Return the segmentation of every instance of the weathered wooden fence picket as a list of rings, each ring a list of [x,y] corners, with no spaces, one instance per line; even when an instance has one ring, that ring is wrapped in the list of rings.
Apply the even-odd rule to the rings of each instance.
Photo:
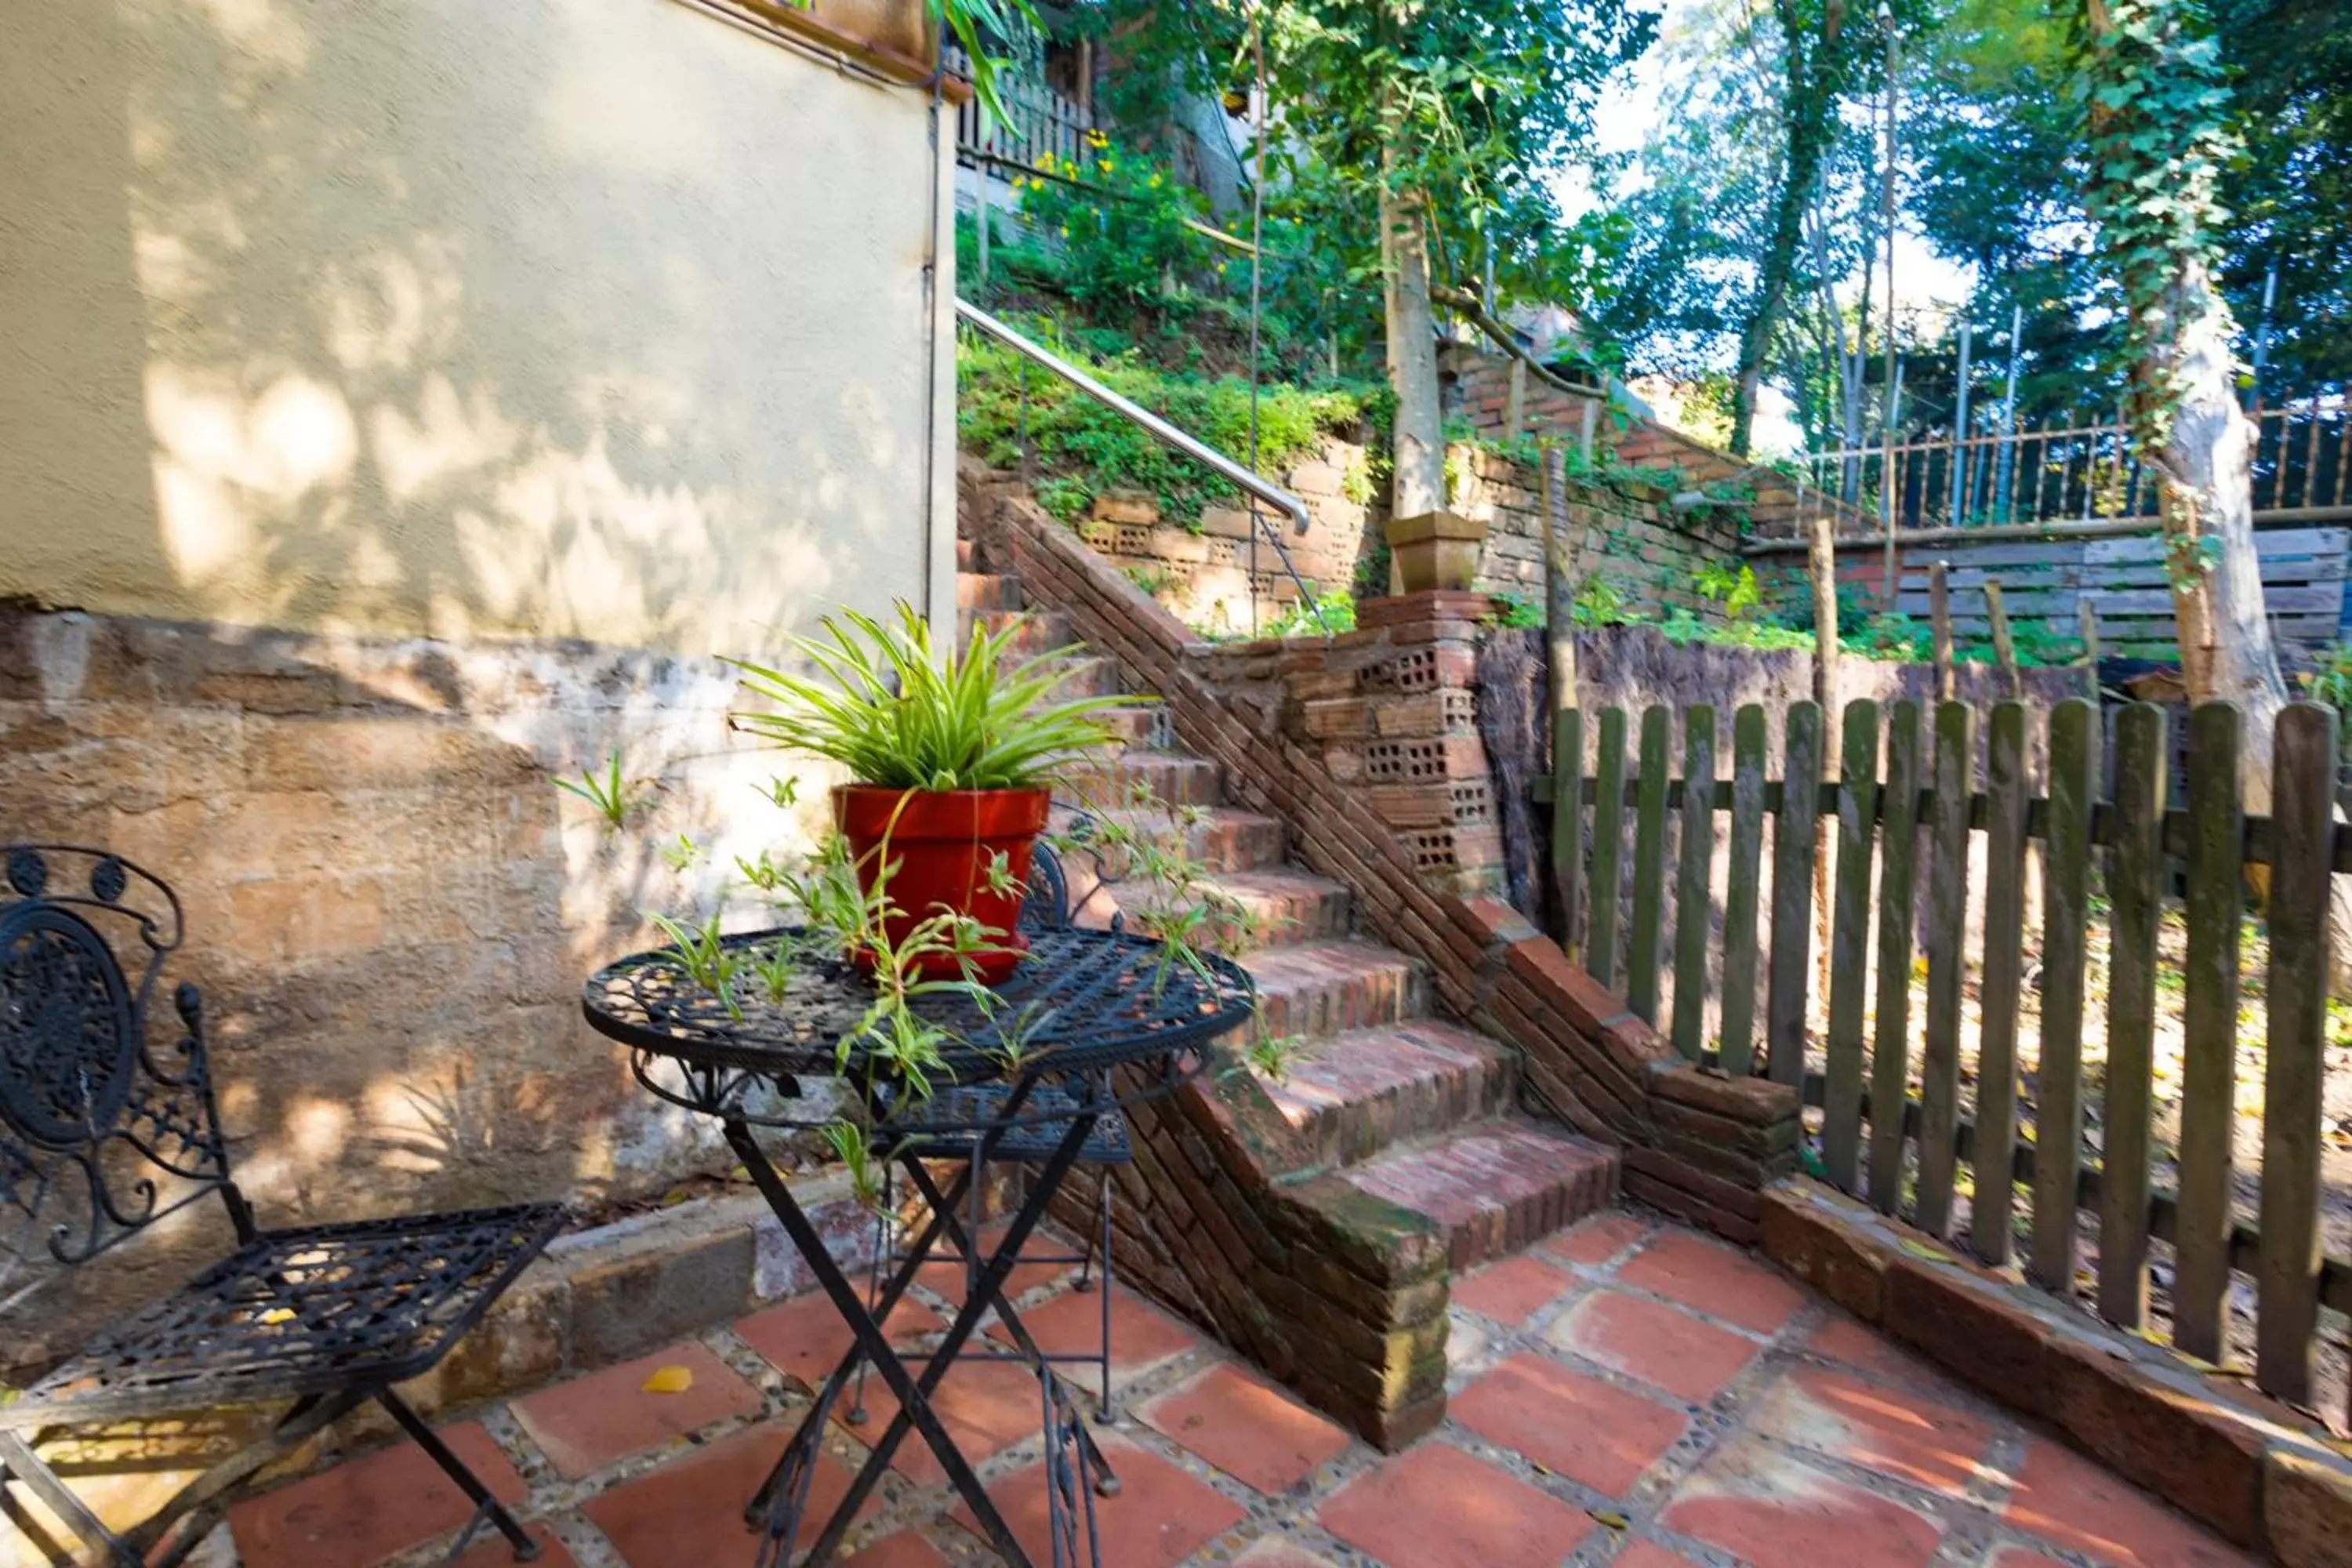
[[[2057,705],[2038,752],[2021,702],[1995,706],[1980,749],[1976,711],[1963,703],[1848,703],[1839,719],[1836,781],[1825,784],[1823,715],[1810,702],[1787,710],[1779,777],[1770,777],[1764,710],[1745,706],[1732,717],[1729,778],[1718,779],[1716,710],[1684,712],[1680,773],[1670,769],[1673,716],[1660,707],[1643,712],[1629,777],[1626,713],[1599,711],[1589,777],[1584,713],[1558,715],[1552,781],[1552,852],[1570,953],[1692,1057],[1801,1087],[1817,1117],[1819,1170],[1838,1186],[2000,1268],[2017,1261],[2038,1286],[2072,1298],[2083,1249],[2095,1248],[2093,1304],[2113,1324],[2147,1328],[2151,1242],[2170,1247],[2169,1312],[2177,1348],[2210,1362],[2225,1356],[2232,1277],[2252,1279],[2258,1384],[2296,1404],[2311,1402],[2318,1309],[2352,1312],[2352,1264],[2321,1251],[2322,1075],[2326,1035],[2330,873],[2352,870],[2352,837],[2334,822],[2336,720],[2329,708],[2296,703],[2276,723],[2270,816],[2248,816],[2239,790],[2242,715],[2219,702],[2191,711],[2185,802],[2169,802],[2167,710],[2146,703],[2116,711],[2111,742],[2097,709],[2079,699]],[[2265,868],[2268,945],[2259,1163],[2241,1171],[2232,1152],[2249,868]],[[2179,1135],[2159,1149],[2153,1110],[2158,993],[2179,996],[2184,1034]],[[2186,961],[2177,980],[2159,969],[2159,934],[2177,866],[2185,879]],[[1813,996],[1816,851],[1829,853],[1827,996]],[[2021,1012],[2029,981],[2040,998],[2030,1103],[2021,1103]],[[2028,856],[2041,855],[2039,975],[2028,974]],[[2105,995],[2091,994],[2098,897],[2105,897]],[[1924,931],[1925,1013],[1913,1028],[1914,932]],[[1974,1073],[1964,1074],[1968,984],[1977,981]],[[2105,1064],[2084,1053],[2086,1015],[2104,1010]],[[1769,922],[1764,919],[1766,819],[1772,821]],[[2046,759],[2046,791],[2032,790],[2037,758]],[[1969,954],[1972,908],[1982,937]]]

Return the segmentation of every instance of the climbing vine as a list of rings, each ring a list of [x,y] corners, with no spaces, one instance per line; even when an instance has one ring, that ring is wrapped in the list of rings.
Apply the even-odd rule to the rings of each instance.
[[[2221,174],[2238,148],[2227,114],[2229,96],[2221,54],[2201,0],[2086,0],[2077,40],[2076,93],[2084,109],[2089,171],[2085,205],[2123,297],[2126,359],[2132,370],[2125,416],[2142,458],[2160,470],[2187,384],[2176,353],[2182,335],[2209,311],[2226,309],[2205,281],[2214,262],[2215,236],[2226,216],[2216,193]]]

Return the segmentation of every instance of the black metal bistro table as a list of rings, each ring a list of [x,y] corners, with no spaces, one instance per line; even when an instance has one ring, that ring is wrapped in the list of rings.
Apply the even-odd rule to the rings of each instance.
[[[746,1523],[761,1533],[758,1568],[791,1563],[832,1409],[862,1363],[871,1363],[899,1406],[803,1562],[828,1563],[909,1432],[920,1436],[1010,1568],[1034,1568],[934,1410],[933,1394],[990,1309],[1041,1382],[1054,1563],[1076,1563],[1078,1511],[1103,1464],[1099,1449],[1003,1289],[1015,1259],[1055,1194],[1090,1146],[1127,1136],[1126,1110],[1171,1092],[1202,1069],[1208,1043],[1248,1021],[1255,992],[1244,971],[1215,954],[1176,963],[1163,944],[1139,935],[1068,929],[1030,932],[1030,951],[1010,978],[977,995],[955,989],[919,995],[912,1011],[942,1032],[939,1064],[919,1089],[892,1072],[861,1041],[877,986],[845,960],[803,959],[781,1004],[747,974],[724,998],[693,978],[675,948],[637,954],[602,969],[586,984],[583,1012],[596,1030],[629,1047],[639,1084],[662,1100],[721,1121],[727,1140],[852,1333],[854,1345],[832,1373],[766,1482],[746,1508]],[[915,1237],[871,1305],[837,1263],[757,1140],[754,1129],[812,1130],[836,1121],[844,1095],[862,1109],[873,1153],[902,1167],[928,1206]],[[935,1351],[899,1355],[881,1328],[925,1260],[944,1242],[967,1258],[972,1287]],[[993,1251],[958,1214],[988,1162],[1032,1160],[1038,1173]],[[796,933],[777,931],[734,935],[728,945],[751,952]],[[962,1162],[944,1191],[923,1161],[950,1154]]]

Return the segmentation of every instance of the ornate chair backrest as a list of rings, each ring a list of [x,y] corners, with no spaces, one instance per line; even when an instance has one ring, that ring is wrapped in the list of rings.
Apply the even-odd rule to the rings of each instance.
[[[214,1102],[195,985],[182,980],[164,1008],[157,1005],[167,960],[183,943],[182,910],[174,893],[162,880],[102,849],[23,843],[0,853],[0,1279],[8,1272],[6,1255],[77,1265],[209,1192],[221,1189],[243,1226]]]
[[[1073,921],[1069,905],[1067,879],[1057,853],[1048,846],[1041,842],[1033,847],[1030,874],[1018,925],[1023,931],[1038,931],[1067,929]]]

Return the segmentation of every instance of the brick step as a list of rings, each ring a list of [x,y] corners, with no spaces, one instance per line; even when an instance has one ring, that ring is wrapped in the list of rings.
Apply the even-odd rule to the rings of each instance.
[[[1056,660],[1054,667],[1067,671],[1051,694],[1057,699],[1072,699],[1087,696],[1125,695],[1125,685],[1114,660],[1085,651],[1082,645],[1072,649],[1069,655]]]
[[[1518,1056],[1508,1047],[1480,1035],[1435,1019],[1423,1018],[1381,1028],[1350,1031],[1312,1047],[1289,1064],[1283,1082],[1266,1082],[1267,1092],[1292,1124],[1301,1130],[1326,1165],[1354,1164],[1372,1158],[1398,1144],[1500,1116],[1513,1102],[1519,1078]]]
[[[1205,878],[1200,890],[1226,897],[1255,918],[1258,948],[1324,942],[1348,936],[1351,928],[1352,893],[1345,885],[1295,868],[1284,866]],[[1122,909],[1148,910],[1165,900],[1157,888],[1120,882],[1108,889]],[[1223,951],[1235,947],[1236,922],[1220,920],[1204,945]]]
[[[1367,942],[1346,941],[1266,949],[1241,960],[1257,982],[1265,1025],[1274,1035],[1323,1038],[1347,1031],[1395,1024],[1425,1016],[1429,1006],[1427,976],[1423,965],[1392,949]]]
[[[1062,777],[1066,787],[1056,793],[1104,807],[1156,802],[1171,805],[1210,805],[1222,801],[1221,775],[1215,764],[1192,754],[1134,747],[1114,757],[1088,761],[1065,769]]]
[[[1139,703],[1135,706],[1102,710],[1094,716],[1113,731],[1120,742],[1133,746],[1164,749],[1169,747],[1170,725],[1166,710],[1160,705]],[[1064,689],[1056,692],[1057,698],[1086,694],[1074,689]],[[1112,690],[1095,694],[1108,695],[1116,693],[1115,684]]]
[[[1017,611],[1024,605],[1021,584],[1016,578],[962,570],[957,574],[958,608]]]
[[[1051,610],[1026,612],[992,609],[960,609],[958,614],[957,646],[967,647],[976,625],[985,625],[992,631],[1001,631],[1018,620],[1019,624],[1006,650],[1013,658],[1024,659],[1073,646],[1076,640],[1069,617],[1065,612]]]
[[[1285,829],[1279,819],[1255,813],[1226,807],[1197,808],[1197,819],[1188,824],[1171,822],[1169,811],[1157,807],[1121,807],[1086,814],[1105,817],[1167,841],[1181,838],[1183,851],[1214,874],[1247,871],[1282,863],[1285,852]],[[1101,879],[1115,881],[1128,875],[1130,858],[1123,848],[1112,847],[1101,855]],[[1052,825],[1055,831],[1069,832],[1080,813],[1067,806],[1056,806]]]
[[[1428,1217],[1446,1233],[1450,1261],[1456,1273],[1486,1260],[1516,1252],[1612,1203],[1617,1186],[1618,1155],[1601,1145],[1523,1119],[1508,1117],[1461,1128],[1418,1145],[1403,1146],[1339,1173],[1354,1187]]]

